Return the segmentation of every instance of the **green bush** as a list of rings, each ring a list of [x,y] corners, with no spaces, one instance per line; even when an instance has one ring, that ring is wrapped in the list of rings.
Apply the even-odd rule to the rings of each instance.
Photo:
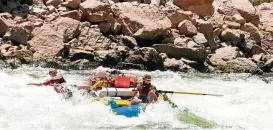
[[[257,5],[259,5],[266,2],[272,2],[273,0],[249,0],[254,6]]]

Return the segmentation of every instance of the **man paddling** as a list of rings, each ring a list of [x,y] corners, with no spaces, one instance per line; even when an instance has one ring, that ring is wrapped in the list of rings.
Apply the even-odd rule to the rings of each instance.
[[[156,89],[154,85],[151,84],[151,76],[152,75],[146,74],[143,79],[144,81],[142,83],[138,84],[136,93],[134,95],[132,101],[131,99],[131,104],[148,103],[157,101]]]
[[[61,93],[62,92],[61,90],[61,86],[59,85],[66,82],[62,75],[59,73],[58,73],[56,69],[52,68],[50,68],[48,72],[49,76],[50,74],[50,79],[49,79],[42,83],[29,83],[28,85],[36,86],[38,87],[49,86],[53,86],[55,90],[57,93]]]

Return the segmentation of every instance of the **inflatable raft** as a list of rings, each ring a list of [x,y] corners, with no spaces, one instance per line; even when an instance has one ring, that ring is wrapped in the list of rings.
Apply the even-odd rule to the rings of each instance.
[[[138,117],[141,112],[141,111],[145,111],[145,107],[148,105],[144,103],[142,104],[132,105],[128,100],[120,99],[119,99],[116,97],[109,97],[106,99],[99,98],[91,100],[94,102],[95,101],[103,101],[104,104],[110,107],[113,114],[117,115],[121,115],[127,117],[127,118]],[[177,119],[186,123],[192,124],[202,128],[207,128],[205,129],[217,127],[216,126],[216,123],[212,121],[207,120],[194,114],[189,112],[190,111],[180,111],[177,115]],[[171,99],[167,97],[168,96],[164,94],[160,94],[158,98],[158,101],[162,101],[162,100],[166,101],[170,103],[174,109],[178,109],[176,105],[173,103]]]
[[[127,99],[132,97],[133,96],[135,92],[135,88],[131,88],[130,85],[130,78],[122,76],[117,76],[115,80],[114,85],[116,87],[104,87],[101,86],[108,86],[108,84],[104,85],[101,85],[106,83],[104,82],[98,82],[91,87],[90,90],[93,90],[99,86],[101,87],[101,89],[97,91],[91,91],[94,93],[91,95],[97,95],[91,99],[93,100],[91,101],[103,101],[105,105],[110,106],[112,112],[117,115],[121,115],[129,118],[134,117],[138,117],[141,112],[141,111],[145,111],[145,109],[148,104],[143,103],[135,105],[131,104]],[[177,116],[178,119],[184,122],[196,125],[197,126],[204,128],[212,128],[216,126],[216,124],[201,117],[199,117],[187,111],[181,111]],[[163,91],[160,91],[158,97],[157,101],[163,101],[161,100],[168,102],[173,108],[178,109],[176,104],[165,94],[167,93],[160,93]]]

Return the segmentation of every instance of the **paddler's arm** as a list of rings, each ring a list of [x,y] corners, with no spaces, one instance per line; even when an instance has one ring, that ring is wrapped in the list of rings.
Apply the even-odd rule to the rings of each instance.
[[[87,90],[91,88],[90,87],[89,85],[77,85],[76,87],[78,90],[83,89]]]
[[[41,87],[45,85],[42,83],[30,83],[26,85],[30,85],[40,87]]]
[[[27,85],[30,85],[40,87],[46,86],[52,83],[51,80],[48,80],[42,83],[30,83]]]
[[[140,83],[142,82],[137,82],[137,85],[136,90],[140,90],[142,84]]]

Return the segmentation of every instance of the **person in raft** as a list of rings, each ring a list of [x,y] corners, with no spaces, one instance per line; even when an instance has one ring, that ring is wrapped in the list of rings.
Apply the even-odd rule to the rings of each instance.
[[[38,87],[49,86],[53,86],[55,90],[57,93],[61,93],[61,88],[63,88],[59,85],[66,82],[62,75],[59,73],[58,73],[56,69],[52,68],[50,68],[48,72],[49,76],[50,74],[50,79],[49,79],[42,83],[29,83],[28,85],[36,86]]]
[[[130,102],[131,102],[131,104],[148,103],[149,103],[157,101],[156,89],[154,85],[151,84],[151,79],[152,79],[151,75],[147,74],[146,74],[143,79],[143,82],[139,84],[138,84],[136,93],[134,95]]]
[[[110,77],[109,73],[105,72],[98,72],[93,74],[92,74],[85,80],[83,84],[77,85],[76,86],[77,89],[80,90],[81,90],[81,89],[90,91],[90,87],[96,83],[98,81],[102,80],[107,81]]]

